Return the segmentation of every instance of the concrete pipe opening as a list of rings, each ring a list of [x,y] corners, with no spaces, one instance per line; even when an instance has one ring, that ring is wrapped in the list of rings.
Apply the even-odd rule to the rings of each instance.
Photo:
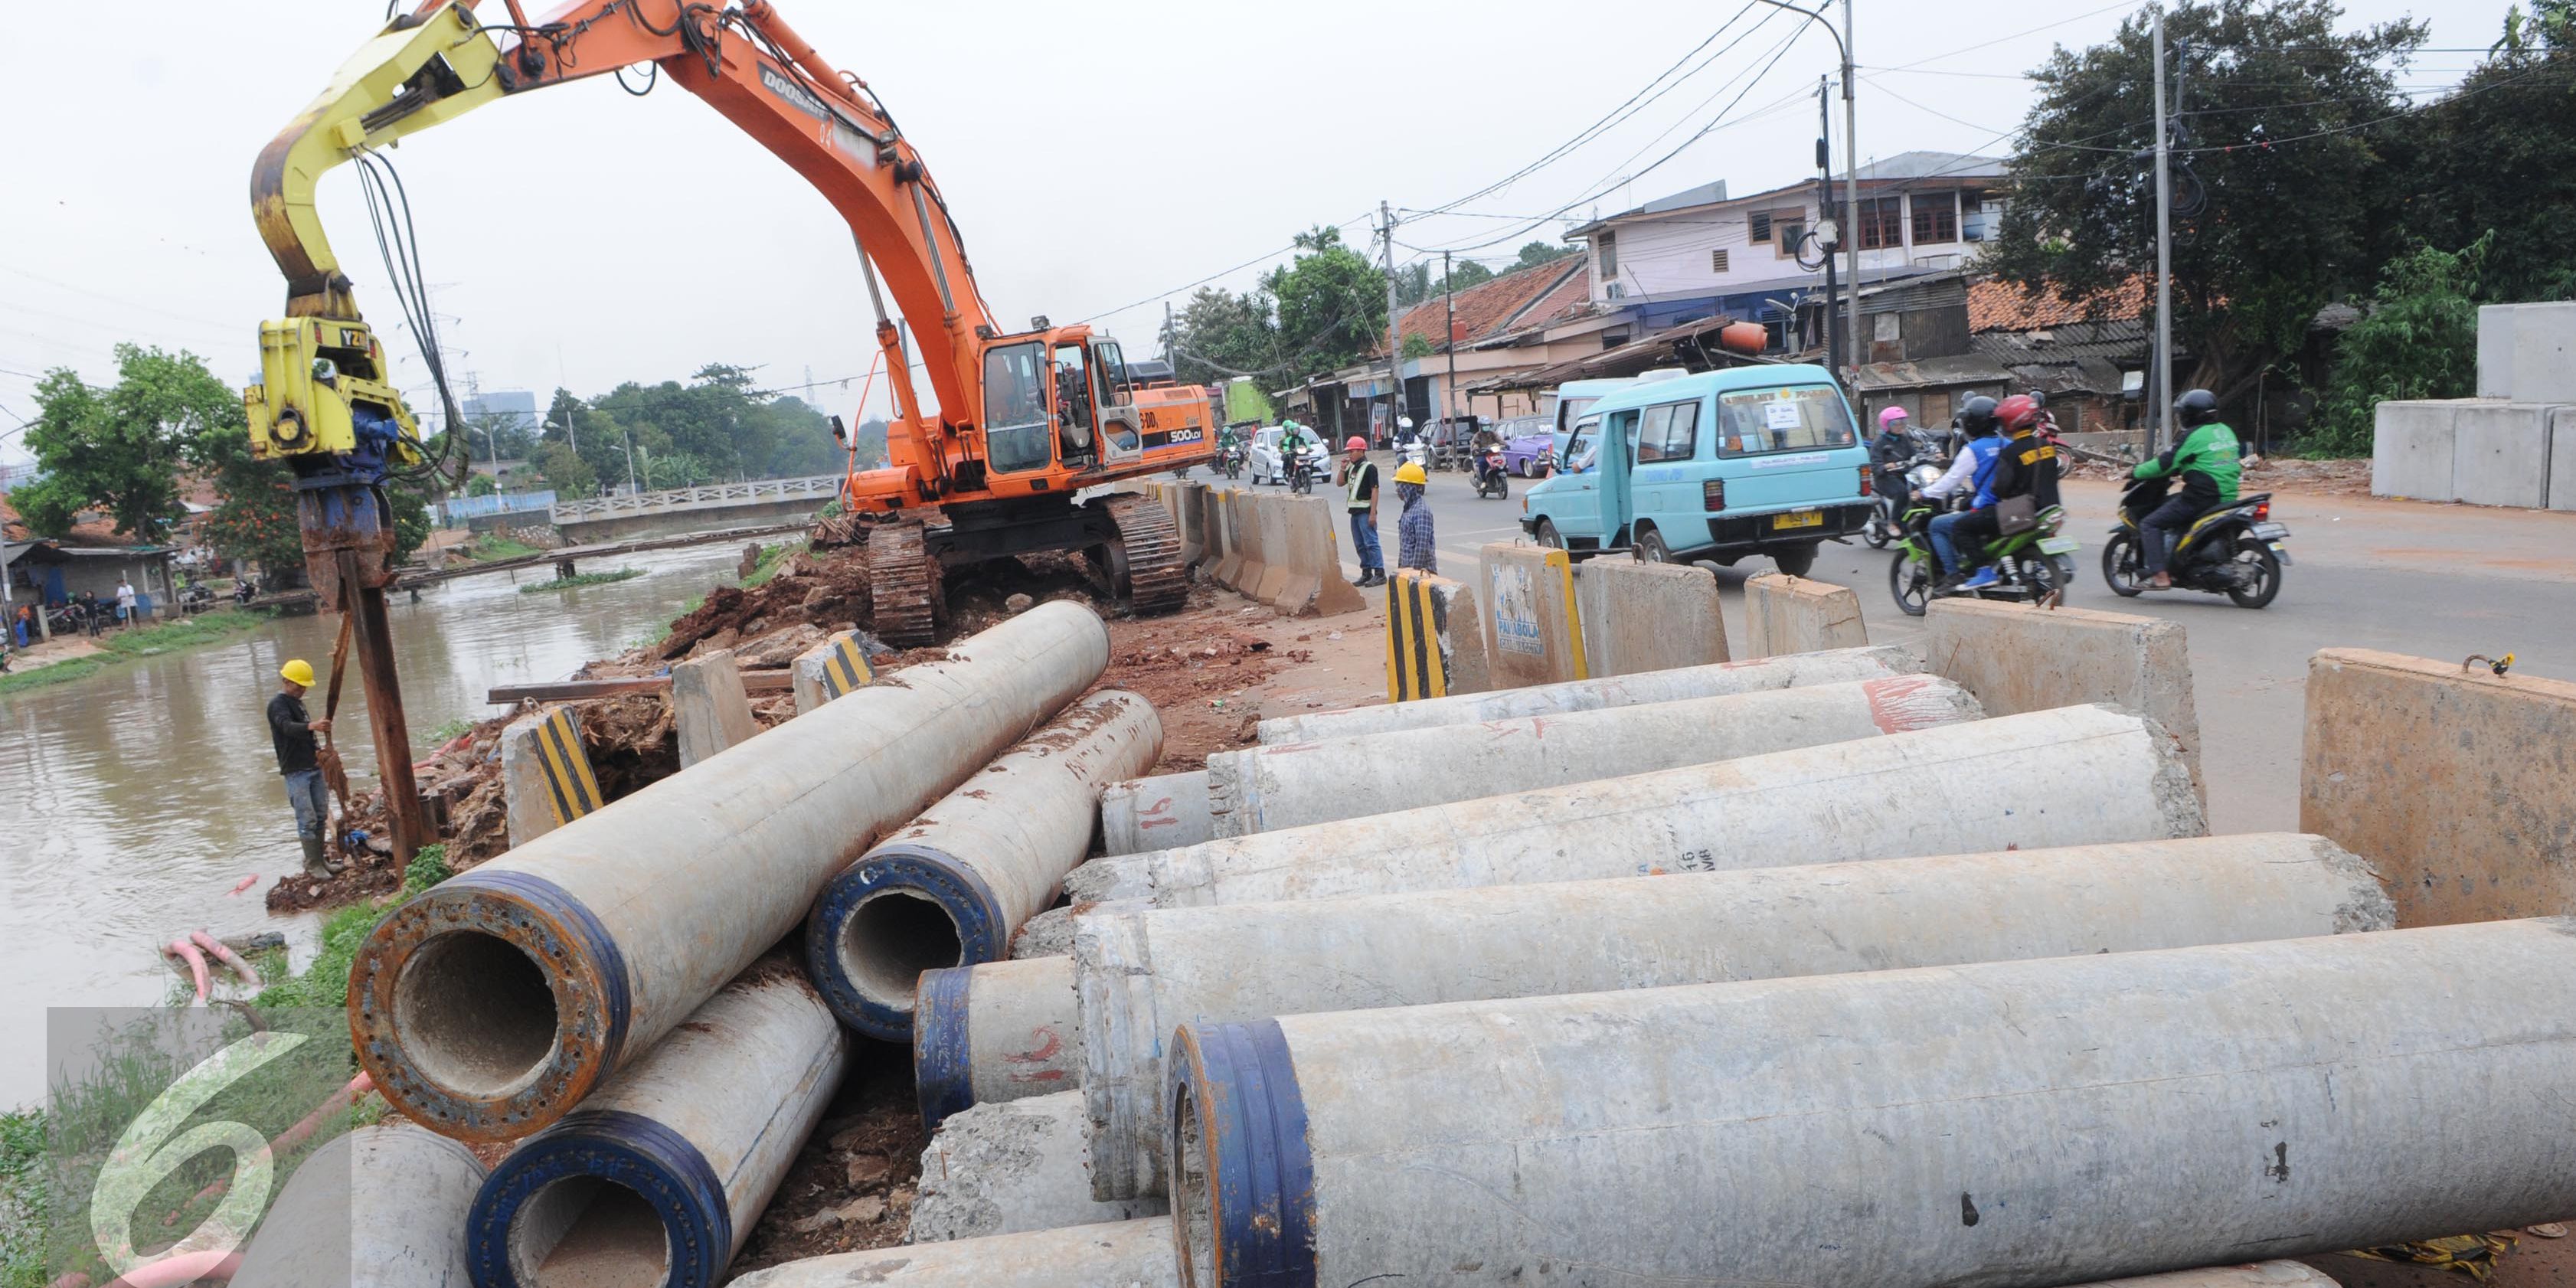
[[[511,1220],[508,1236],[510,1266],[519,1288],[637,1288],[670,1283],[672,1268],[669,1233],[659,1214],[640,1193],[620,1183],[590,1176],[573,1176],[547,1183],[526,1201]]]
[[[964,965],[962,939],[952,915],[939,903],[909,890],[887,889],[868,897],[844,920],[837,947],[841,968],[854,990],[871,1003],[904,1012],[913,1009],[918,978],[925,971]]]
[[[1171,1215],[1175,1223],[1174,1240],[1181,1253],[1179,1264],[1183,1288],[1215,1288],[1219,1281],[1216,1267],[1214,1221],[1207,1165],[1206,1141],[1192,1088],[1183,1088],[1171,1113],[1172,1161],[1178,1172],[1170,1179]]]
[[[455,931],[426,940],[406,958],[394,985],[394,1024],[404,1051],[421,1074],[435,1085],[458,1095],[495,1098],[512,1093],[533,1078],[555,1049],[558,1024],[556,1001],[543,969],[527,952],[502,937],[478,931]]]

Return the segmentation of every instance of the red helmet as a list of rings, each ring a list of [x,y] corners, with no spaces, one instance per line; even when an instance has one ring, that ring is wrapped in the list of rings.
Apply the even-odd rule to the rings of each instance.
[[[2016,394],[2002,400],[1995,409],[1994,416],[2002,431],[2008,434],[2018,433],[2035,425],[2040,417],[2040,406],[2028,395]]]
[[[1354,436],[1346,440],[1345,451],[1363,452],[1367,450],[1367,444],[1365,438]]]

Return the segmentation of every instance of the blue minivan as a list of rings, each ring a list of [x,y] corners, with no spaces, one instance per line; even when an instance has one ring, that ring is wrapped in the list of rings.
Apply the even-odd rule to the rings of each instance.
[[[1606,393],[1579,414],[1553,477],[1524,494],[1523,529],[1540,543],[1583,555],[1624,549],[1652,563],[1708,560],[1730,565],[1747,554],[1769,555],[1784,573],[1808,573],[1823,540],[1860,533],[1869,515],[1872,480],[1868,451],[1847,402],[1826,368],[1804,364],[1740,367],[1633,385]]]

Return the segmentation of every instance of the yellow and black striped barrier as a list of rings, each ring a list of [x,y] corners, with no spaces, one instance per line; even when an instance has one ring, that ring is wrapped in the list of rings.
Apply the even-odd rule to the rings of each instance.
[[[547,790],[547,801],[558,825],[566,824],[597,810],[603,802],[597,781],[588,760],[571,706],[558,706],[545,715],[536,728],[536,745]]]
[[[1441,579],[1416,569],[1400,569],[1391,574],[1387,584],[1388,608],[1388,701],[1398,702],[1447,696],[1448,666],[1442,644],[1446,621],[1446,603],[1430,584]]]
[[[843,631],[798,657],[793,667],[792,681],[799,715],[873,682],[873,673],[856,631]]]

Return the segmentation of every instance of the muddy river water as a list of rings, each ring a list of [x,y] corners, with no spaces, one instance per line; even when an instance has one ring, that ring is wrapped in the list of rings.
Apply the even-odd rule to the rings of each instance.
[[[301,862],[262,712],[284,660],[302,656],[326,672],[337,618],[283,618],[221,644],[125,664],[63,684],[0,697],[0,1007],[0,1107],[32,1103],[43,1095],[45,1008],[148,1005],[165,998],[175,976],[158,961],[156,946],[197,927],[222,935],[273,928],[286,931],[299,965],[310,952],[314,920],[269,918],[260,897],[275,877]],[[658,633],[687,601],[732,575],[741,547],[714,545],[630,556],[616,562],[648,573],[621,583],[521,595],[518,585],[552,577],[547,567],[458,579],[423,591],[417,604],[396,596],[390,616],[416,755],[440,724],[494,713],[483,699],[489,685],[555,678]],[[373,755],[353,664],[337,724],[354,785],[373,785]],[[253,872],[261,883],[235,897],[226,893]],[[319,686],[307,704],[322,713]]]

